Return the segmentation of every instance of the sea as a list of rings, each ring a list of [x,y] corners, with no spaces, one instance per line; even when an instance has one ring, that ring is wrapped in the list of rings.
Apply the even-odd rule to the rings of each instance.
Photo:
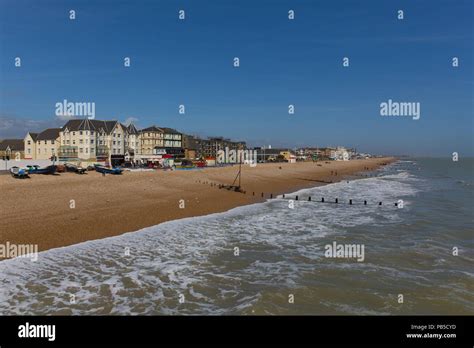
[[[303,190],[260,203],[236,208],[226,212],[172,221],[118,236],[40,252],[36,263],[25,257],[0,261],[0,315],[314,315],[329,315],[474,314],[474,159],[460,159],[456,163],[449,159],[401,159],[370,173],[352,177],[340,182]],[[329,246],[363,246],[363,258],[348,254],[328,255]]]

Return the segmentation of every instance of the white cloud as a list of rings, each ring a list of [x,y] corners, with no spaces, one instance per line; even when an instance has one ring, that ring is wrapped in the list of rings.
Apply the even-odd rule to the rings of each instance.
[[[48,119],[29,119],[7,115],[0,115],[0,138],[22,138],[29,132],[40,132],[48,128],[58,128],[63,126],[65,122],[59,118],[55,117]]]

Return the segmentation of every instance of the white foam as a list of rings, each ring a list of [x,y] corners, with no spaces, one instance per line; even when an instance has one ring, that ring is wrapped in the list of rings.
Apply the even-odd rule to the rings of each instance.
[[[242,291],[244,283],[248,287],[296,286],[304,272],[310,272],[322,256],[320,245],[322,239],[343,232],[350,227],[368,225],[382,217],[391,224],[402,220],[393,206],[333,205],[314,202],[295,201],[295,209],[288,208],[288,200],[274,199],[266,202],[236,208],[227,212],[167,222],[123,235],[41,252],[36,263],[17,258],[0,262],[0,314],[53,314],[62,309],[69,309],[75,314],[99,313],[107,304],[113,303],[110,314],[135,314],[137,301],[143,306],[142,313],[174,314],[178,313],[211,314],[243,311],[252,305],[242,299],[249,298],[256,302],[259,296]],[[342,203],[352,199],[356,202],[395,202],[401,197],[409,197],[417,192],[411,184],[402,181],[408,178],[404,172],[394,175],[332,184],[298,191],[292,195],[338,198]],[[68,294],[75,292],[77,305],[67,305],[67,296],[61,301],[42,306],[40,300],[61,293]],[[194,304],[194,310],[179,304],[177,295],[184,292],[187,302]],[[216,288],[223,298],[221,302],[215,299]],[[234,256],[234,247],[240,248],[240,256]],[[131,256],[125,256],[125,247],[130,248]]]

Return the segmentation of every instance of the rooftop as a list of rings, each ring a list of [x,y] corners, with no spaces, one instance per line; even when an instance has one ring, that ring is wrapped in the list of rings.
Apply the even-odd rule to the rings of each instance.
[[[12,151],[24,151],[24,140],[22,139],[5,139],[1,141],[0,142],[0,151],[4,151],[8,148]]]
[[[59,132],[63,129],[59,128],[50,128],[48,129],[47,129],[37,135],[36,139],[34,138],[35,141],[40,140],[54,140],[58,138],[59,136]]]
[[[114,120],[110,121],[95,120],[91,120],[87,119],[73,119],[68,121],[62,128],[70,131],[89,130],[100,132],[104,132],[110,134],[115,127],[118,121]]]

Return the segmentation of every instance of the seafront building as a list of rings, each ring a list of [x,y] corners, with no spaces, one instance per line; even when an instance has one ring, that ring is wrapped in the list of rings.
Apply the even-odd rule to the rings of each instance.
[[[312,147],[304,148],[300,148],[296,150],[296,153],[298,160],[350,160],[356,156],[356,149],[349,149],[342,146],[338,146],[336,147],[330,147],[310,148]]]
[[[203,157],[199,156],[197,154],[201,152],[198,149],[200,145],[199,138],[195,136],[183,134],[182,143],[185,153],[185,158],[190,159],[198,159]]]
[[[184,157],[184,150],[182,146],[182,133],[170,128],[154,126],[139,130],[133,124],[125,125],[115,120],[107,121],[85,119],[71,119],[63,127],[47,129],[40,133],[29,132],[21,142],[24,149],[26,159],[50,159],[54,157],[62,161],[109,161],[113,164],[123,163],[124,161],[141,162],[156,161],[168,155],[177,158]]]
[[[38,134],[39,133],[36,133],[28,132],[23,140],[24,146],[25,159],[36,159],[36,141]]]
[[[50,128],[45,130],[40,133],[27,133],[24,140],[25,159],[34,159],[43,160],[50,159],[54,156],[58,156],[60,144],[60,134],[61,128]]]
[[[5,140],[0,140],[0,159],[9,159],[7,160],[16,159],[23,159],[24,157],[24,143],[22,139],[3,139]]]
[[[219,150],[233,150],[246,149],[245,141],[235,142],[222,137],[215,137],[204,139],[198,137],[188,136],[174,129],[155,125],[142,129],[137,129],[134,124],[125,125],[115,120],[94,120],[86,119],[71,119],[62,128],[52,128],[39,133],[29,132],[22,141],[27,159],[50,159],[54,156],[61,161],[109,161],[113,164],[119,164],[125,161],[140,163],[155,162],[165,158],[178,158],[198,159],[215,158]]]
[[[272,148],[258,147],[253,149],[256,151],[257,157],[257,162],[261,163],[268,162],[287,162],[292,163],[296,162],[297,157],[295,152],[293,150],[286,148]]]
[[[7,139],[0,143],[0,156],[14,153],[21,158],[37,160],[56,159],[62,161],[77,161],[108,162],[115,166],[124,162],[142,163],[157,162],[167,158],[179,159],[204,160],[208,163],[215,163],[220,151],[247,150],[246,142],[242,141],[235,141],[222,137],[209,137],[205,139],[195,136],[184,134],[174,129],[155,125],[142,129],[137,129],[133,123],[125,125],[116,120],[100,120],[84,118],[86,119],[71,119],[62,128],[50,128],[38,133],[28,132],[24,139]],[[304,160],[348,160],[356,157],[356,151],[339,146],[320,148],[301,148],[294,151],[287,148],[254,148],[259,163],[266,162],[287,162],[291,163]]]
[[[186,158],[195,159],[216,159],[219,151],[242,150],[247,150],[246,142],[242,141],[233,141],[227,138],[221,137],[208,137],[207,139],[203,139],[196,136],[188,135],[184,135],[183,140],[183,145],[186,154]]]
[[[125,161],[133,161],[135,160],[135,156],[137,155],[140,148],[139,135],[139,133],[137,129],[133,123],[130,123],[126,128],[126,132],[128,135],[125,139]]]
[[[143,129],[138,132],[138,143],[137,152],[135,155],[135,160],[152,161],[160,160],[164,156],[169,155],[175,158],[184,158],[184,150],[182,146],[182,134],[175,129],[164,127],[153,126]]]
[[[208,157],[216,158],[220,150],[221,151],[225,151],[226,149],[231,150],[246,150],[246,143],[242,141],[232,141],[229,139],[221,137],[210,137],[206,139],[198,139],[199,146],[198,151],[198,156],[205,158]]]
[[[100,161],[124,159],[125,154],[125,139],[127,136],[126,132],[127,127],[117,121],[106,121],[83,119],[74,119],[68,121],[62,128],[60,132],[60,137],[59,160],[89,160]]]

